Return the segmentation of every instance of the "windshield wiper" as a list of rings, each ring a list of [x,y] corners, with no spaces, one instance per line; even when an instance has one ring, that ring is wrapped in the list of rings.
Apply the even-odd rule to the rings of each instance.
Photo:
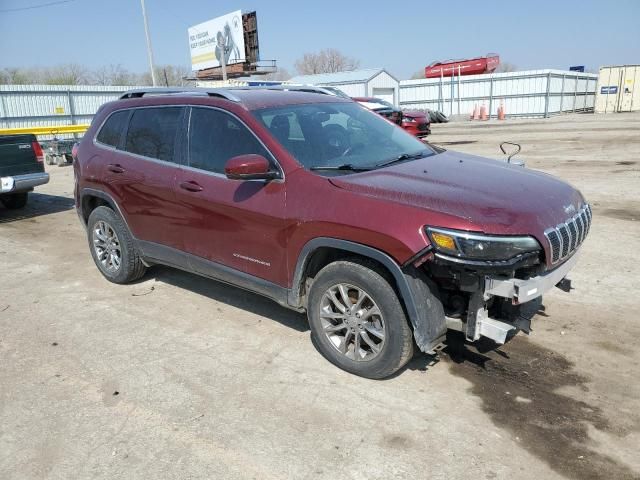
[[[318,165],[309,167],[309,170],[317,171],[320,170],[341,170],[358,172],[361,171],[367,171],[373,169],[370,167],[364,167],[356,166],[352,164],[343,164],[337,166],[325,165],[327,166]]]
[[[408,160],[412,160],[422,158],[427,156],[428,151],[422,151],[417,153],[409,154],[405,153],[384,162],[374,165],[378,168],[401,162]]]

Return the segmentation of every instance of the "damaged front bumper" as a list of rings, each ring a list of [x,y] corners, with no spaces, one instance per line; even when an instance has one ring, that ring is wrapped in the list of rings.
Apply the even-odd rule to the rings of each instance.
[[[487,304],[494,297],[499,297],[511,300],[512,305],[520,305],[535,299],[541,296],[555,286],[567,291],[569,283],[566,276],[576,263],[578,255],[574,254],[571,258],[555,269],[525,280],[514,278],[507,279],[489,275],[484,276],[484,283],[481,288],[471,294],[466,315],[459,318],[446,317],[446,324],[448,329],[463,332],[469,341],[475,341],[483,336],[491,339],[499,344],[504,343],[510,334],[518,329],[528,330],[528,320],[519,323],[490,317]]]

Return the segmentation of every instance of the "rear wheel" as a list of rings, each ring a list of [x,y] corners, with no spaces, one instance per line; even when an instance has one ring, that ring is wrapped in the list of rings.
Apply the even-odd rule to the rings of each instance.
[[[406,364],[413,354],[413,338],[402,305],[390,283],[377,271],[374,265],[355,259],[332,263],[320,271],[314,280],[309,293],[308,314],[314,342],[322,355],[335,365],[351,373],[368,378],[379,379],[389,376]]]
[[[15,193],[6,195],[0,197],[2,202],[6,208],[11,209],[18,209],[22,208],[26,205],[28,198],[28,192],[23,192],[19,193]]]
[[[121,218],[110,207],[100,206],[91,212],[88,223],[88,240],[92,256],[96,265],[105,278],[112,282],[120,284],[129,283],[143,276],[146,270],[132,236]]]

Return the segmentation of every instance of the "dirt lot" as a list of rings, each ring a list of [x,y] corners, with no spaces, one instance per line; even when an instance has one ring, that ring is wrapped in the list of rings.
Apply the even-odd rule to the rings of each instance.
[[[426,478],[537,479],[640,478],[640,354],[637,347],[640,271],[640,114],[614,116],[579,115],[540,120],[435,125],[432,140],[450,149],[499,157],[498,143],[504,139],[522,143],[527,166],[557,175],[577,186],[594,205],[594,225],[572,277],[575,289],[569,294],[556,290],[545,297],[528,338],[522,334],[498,349],[465,347],[456,337],[438,359],[417,356],[402,373],[386,381],[370,381],[349,375],[328,364],[311,345],[306,318],[258,296],[167,268],[153,268],[140,284],[119,287],[104,281],[91,261],[84,232],[72,207],[72,168],[51,167],[51,183],[38,189],[20,215],[0,209],[0,479],[125,479]]]

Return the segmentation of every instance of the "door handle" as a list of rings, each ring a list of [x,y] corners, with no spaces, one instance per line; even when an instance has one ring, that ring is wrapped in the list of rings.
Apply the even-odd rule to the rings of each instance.
[[[107,166],[107,170],[113,173],[124,173],[125,171],[124,167],[123,169],[119,164],[110,164]]]
[[[181,182],[179,186],[183,189],[192,192],[199,192],[203,190],[203,187],[193,181],[184,181],[186,182]]]

